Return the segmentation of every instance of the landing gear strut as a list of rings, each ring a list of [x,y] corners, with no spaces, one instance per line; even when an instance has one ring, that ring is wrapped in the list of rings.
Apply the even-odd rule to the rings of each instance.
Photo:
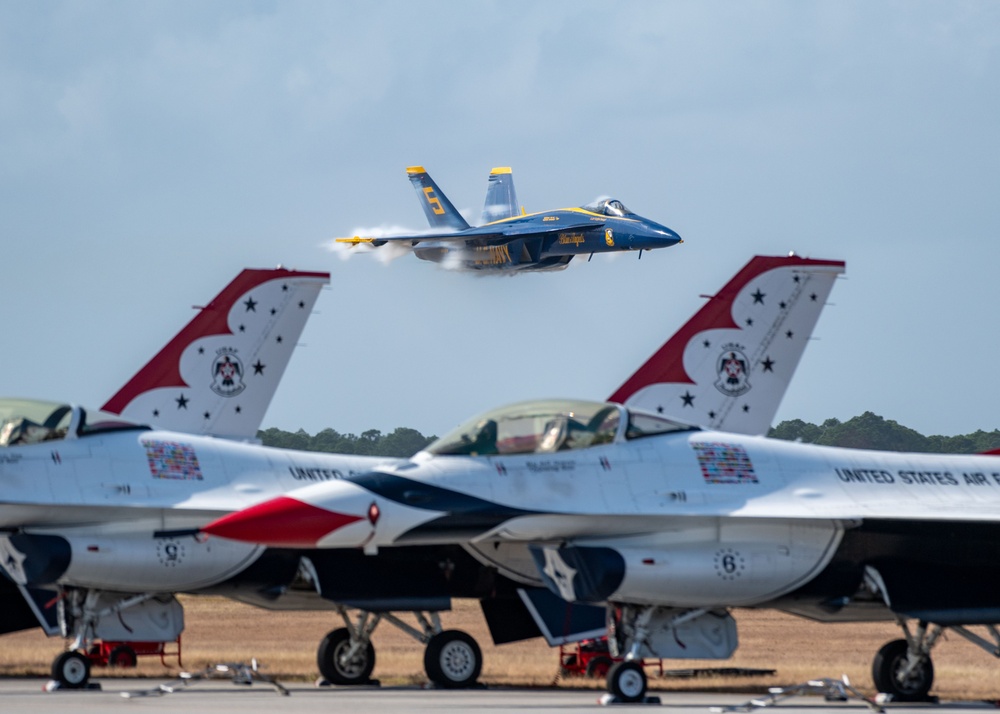
[[[375,661],[375,651],[370,639],[381,620],[385,620],[425,645],[424,667],[428,678],[438,686],[451,689],[469,687],[477,681],[482,667],[482,653],[474,639],[466,633],[458,630],[442,630],[438,613],[413,612],[419,627],[414,627],[388,612],[382,613],[361,612],[353,622],[345,607],[339,607],[338,611],[347,626],[329,633],[320,644],[317,655],[320,672],[331,683],[343,685],[369,684]]]
[[[730,657],[737,644],[736,624],[728,610],[701,608],[682,608],[622,603],[608,603],[608,637],[610,654],[624,659],[608,671],[607,688],[614,699],[621,702],[646,702],[647,679],[643,667],[643,658],[710,659],[724,659]]]
[[[54,680],[63,688],[85,688],[90,676],[90,662],[85,654],[98,639],[121,641],[154,641],[176,639],[183,629],[183,609],[173,596],[152,593],[132,594],[90,589],[66,588],[58,602],[58,619],[63,636],[73,640],[68,648],[54,659],[51,672]],[[136,659],[135,650],[123,644],[112,651],[108,663],[118,666],[134,666]],[[130,624],[125,624],[123,617],[129,618]]]
[[[908,653],[909,647],[906,640],[900,639],[886,643],[878,652],[873,660],[872,673],[875,685],[879,692],[891,694],[896,701],[921,701],[926,699],[933,682],[934,672],[933,664],[929,656],[918,654],[912,659]]]
[[[938,640],[944,628],[921,621],[915,631],[911,631],[904,619],[900,619],[899,623],[905,633],[905,639],[894,640],[887,643],[880,649],[873,660],[872,671],[874,683],[879,692],[890,694],[897,701],[926,701],[934,679],[934,670],[930,652]]]

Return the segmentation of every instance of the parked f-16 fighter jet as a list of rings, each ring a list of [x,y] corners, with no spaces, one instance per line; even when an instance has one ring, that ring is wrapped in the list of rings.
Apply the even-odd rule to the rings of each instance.
[[[299,548],[362,549],[370,553],[441,543],[461,544],[482,559],[492,557],[505,575],[520,582],[543,581],[555,595],[576,604],[606,603],[614,646],[628,658],[609,674],[609,688],[622,699],[640,701],[647,686],[638,657],[723,658],[736,648],[736,628],[728,609],[735,606],[778,607],[819,619],[912,618],[939,623],[929,630],[923,624],[902,643],[887,644],[876,660],[877,685],[899,697],[915,697],[930,688],[929,650],[942,626],[975,624],[1000,613],[989,609],[995,568],[978,556],[956,554],[958,541],[965,538],[992,552],[989,516],[1000,496],[983,505],[1000,474],[995,458],[881,454],[806,446],[764,439],[756,426],[723,431],[734,415],[755,411],[751,395],[773,387],[782,392],[798,354],[778,349],[807,337],[811,326],[796,317],[824,303],[842,262],[756,259],[674,337],[683,347],[683,359],[648,363],[615,394],[623,403],[546,400],[497,409],[469,420],[406,463],[311,486],[220,519],[202,530],[225,538]],[[973,587],[968,602],[918,575],[925,568],[941,568]],[[686,409],[705,426],[670,418]],[[715,391],[727,401],[696,411]],[[968,510],[955,512],[956,524],[941,511],[959,503]],[[766,412],[776,399],[759,403]]]
[[[675,231],[629,211],[620,201],[610,198],[602,199],[578,208],[567,208],[528,214],[519,213],[510,169],[506,167],[495,168],[491,171],[483,214],[483,225],[471,227],[421,166],[407,168],[407,174],[416,191],[432,230],[426,233],[372,237],[338,238],[336,242],[354,245],[366,244],[377,247],[389,244],[409,247],[418,258],[466,270],[493,271],[550,270],[565,268],[574,256],[617,251],[638,251],[641,259],[642,251],[672,246],[683,241]]]
[[[0,563],[22,590],[47,586],[58,590],[58,625],[74,642],[54,663],[54,677],[68,685],[81,686],[90,674],[81,651],[95,638],[122,641],[169,640],[183,624],[174,592],[217,593],[273,609],[335,609],[348,626],[331,631],[320,645],[317,660],[322,674],[336,683],[366,682],[375,662],[370,635],[382,619],[399,625],[426,645],[425,666],[431,679],[447,687],[474,682],[481,665],[481,651],[467,634],[442,629],[436,613],[448,608],[451,596],[481,598],[494,641],[503,642],[541,634],[565,634],[563,612],[554,623],[540,609],[543,581],[531,568],[527,549],[483,548],[471,544],[381,548],[376,556],[359,550],[267,549],[197,537],[196,525],[295,489],[304,482],[343,478],[397,462],[369,458],[289,451],[156,429],[77,407],[22,401],[0,402],[5,440],[0,448]],[[635,395],[662,400],[665,411],[692,399],[700,407],[717,392],[720,424],[749,408],[769,424],[778,400],[763,398],[766,391],[784,392],[839,267],[796,258],[756,258],[615,393],[623,400]],[[165,401],[143,407],[163,414],[163,405],[182,411],[181,401],[211,398],[217,363],[236,346],[242,364],[274,364],[233,342],[250,334],[252,314],[270,315],[277,302],[307,310],[315,296],[300,304],[296,280],[291,274],[241,290],[225,291],[202,314],[226,316],[208,335],[189,328],[161,356],[164,364],[179,364],[188,392],[171,392]],[[751,366],[750,389],[722,394],[715,386],[721,357],[732,350],[737,342],[745,355],[781,356],[771,370]],[[805,285],[783,305],[768,303],[751,326],[740,319],[753,303],[753,285],[767,290],[797,279]],[[250,341],[262,350],[292,338],[279,327]],[[416,611],[421,628],[407,627],[393,612]],[[314,524],[304,519],[293,539],[306,542]],[[155,389],[183,389],[174,380],[148,379]],[[6,613],[0,620],[6,632],[32,624],[12,622]],[[317,288],[326,275],[299,279]],[[204,359],[203,368],[183,368],[189,359]],[[355,624],[347,617],[347,607],[361,611]],[[655,387],[659,379],[679,382]]]
[[[548,400],[505,407],[474,417],[434,443],[407,463],[306,488],[210,524],[204,531],[237,539],[329,548],[381,548],[406,544],[467,542],[482,550],[521,545],[531,550],[533,574],[567,602],[606,604],[613,650],[626,658],[609,672],[608,689],[625,701],[642,700],[647,683],[639,657],[726,658],[738,646],[732,607],[772,607],[821,621],[895,620],[905,637],[885,644],[873,659],[875,687],[899,700],[925,699],[933,682],[932,647],[948,629],[995,655],[1000,651],[1000,461],[996,455],[950,455],[882,452],[791,443],[701,426],[703,417],[686,421],[622,404]],[[708,329],[687,345],[724,350],[717,358],[718,388],[732,395],[757,387],[781,364],[766,351],[750,356],[735,343],[720,346],[718,336]],[[732,323],[745,324],[770,307],[791,302],[802,281],[746,285],[751,301],[733,309]],[[801,294],[820,299],[820,293],[807,285]],[[971,630],[983,625],[987,638]]]

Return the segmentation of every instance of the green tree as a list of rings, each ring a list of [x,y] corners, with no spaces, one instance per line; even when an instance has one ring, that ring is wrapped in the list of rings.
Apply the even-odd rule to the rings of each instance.
[[[352,434],[342,434],[330,428],[325,429],[312,436],[300,428],[297,432],[289,432],[274,428],[259,431],[257,436],[264,445],[280,448],[360,455],[396,457],[410,457],[436,439],[435,435],[427,438],[414,429],[399,427],[392,432],[384,435],[377,429],[366,430],[359,436]]]
[[[828,419],[818,426],[801,420],[783,421],[769,431],[769,437],[833,446],[878,450],[935,453],[980,453],[1000,447],[1000,430],[988,432],[980,430],[968,435],[949,436],[925,436],[892,420],[888,420],[869,411],[844,422],[834,419]]]

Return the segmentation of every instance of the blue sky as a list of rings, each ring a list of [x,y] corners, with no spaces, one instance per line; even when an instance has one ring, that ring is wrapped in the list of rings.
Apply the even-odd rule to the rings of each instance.
[[[285,266],[333,272],[264,425],[287,429],[359,431],[404,426],[439,434],[474,413],[506,402],[535,397],[605,398],[753,253],[787,253],[847,260],[847,278],[838,283],[777,418],[845,419],[869,409],[926,433],[953,434],[998,427],[996,275],[1000,257],[1000,4],[981,2],[431,2],[9,2],[0,4],[0,204],[4,235],[0,279],[5,298],[0,393],[100,405],[241,267]],[[605,194],[682,234],[685,244],[655,253],[581,262],[560,273],[491,279],[448,272],[409,257],[385,264],[362,255],[343,261],[324,244],[361,227],[426,225],[403,168],[422,163],[461,211],[478,220],[490,167],[512,166],[520,202],[529,210],[579,205]]]

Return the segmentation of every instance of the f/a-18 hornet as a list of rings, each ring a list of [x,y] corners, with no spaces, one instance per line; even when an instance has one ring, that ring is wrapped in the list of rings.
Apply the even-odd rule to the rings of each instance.
[[[418,258],[465,270],[492,271],[550,270],[565,268],[575,255],[637,250],[640,258],[643,251],[672,246],[683,241],[675,231],[632,212],[616,199],[604,198],[578,208],[566,208],[534,213],[519,212],[510,167],[501,167],[491,170],[481,225],[472,228],[422,167],[414,165],[406,170],[431,227],[429,232],[405,235],[338,238],[337,243],[378,247],[390,244],[409,248]]]

